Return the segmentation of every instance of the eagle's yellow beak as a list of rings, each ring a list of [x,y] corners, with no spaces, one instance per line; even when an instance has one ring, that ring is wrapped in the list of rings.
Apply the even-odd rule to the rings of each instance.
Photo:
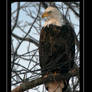
[[[42,18],[47,17],[48,17],[48,13],[46,12],[45,11],[42,15]]]

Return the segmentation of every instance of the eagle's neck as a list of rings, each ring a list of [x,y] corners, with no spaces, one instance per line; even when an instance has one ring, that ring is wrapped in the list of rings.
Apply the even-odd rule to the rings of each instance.
[[[47,26],[51,25],[50,24],[54,25],[61,26],[65,23],[59,19],[55,19],[51,18],[53,19],[47,19],[47,20],[44,25],[44,27]]]

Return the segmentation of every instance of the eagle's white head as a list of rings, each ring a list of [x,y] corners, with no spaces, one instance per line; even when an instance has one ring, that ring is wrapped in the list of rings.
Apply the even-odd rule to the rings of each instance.
[[[47,26],[51,24],[61,26],[65,23],[64,22],[63,17],[59,10],[55,7],[49,6],[42,15],[42,18],[46,17],[47,19],[45,22],[44,26]]]

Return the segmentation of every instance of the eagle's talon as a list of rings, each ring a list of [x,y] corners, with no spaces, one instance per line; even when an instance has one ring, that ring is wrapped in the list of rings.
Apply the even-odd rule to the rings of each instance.
[[[47,74],[43,76],[43,78],[47,78],[48,76],[48,71]]]
[[[47,78],[48,76],[49,75],[45,75],[44,78]]]
[[[58,75],[56,74],[58,73],[54,72],[54,76]]]

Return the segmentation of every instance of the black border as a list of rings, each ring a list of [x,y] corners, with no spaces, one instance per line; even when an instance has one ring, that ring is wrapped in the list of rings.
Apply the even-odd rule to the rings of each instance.
[[[88,36],[88,34],[90,31],[89,32],[90,28],[88,31],[88,24],[89,26],[87,19],[88,21],[88,13],[87,8],[88,10],[87,1],[85,1],[84,6],[84,23],[83,21],[84,25],[84,62],[85,60],[84,65],[84,86],[85,92],[89,91],[88,90],[89,85],[88,85],[91,81],[92,77],[91,79],[91,74],[90,77],[88,77],[88,68],[90,68],[92,68],[90,66],[92,65],[90,64],[91,62],[90,63],[91,58],[90,56],[88,60],[88,56],[89,56],[91,55],[87,55],[92,51],[90,50],[91,46],[91,44],[89,48],[88,47],[88,43],[89,42],[90,42],[91,39],[89,39],[89,40],[88,42]],[[92,71],[89,69],[89,73],[90,72]],[[89,83],[88,84],[88,80],[89,78]],[[89,53],[88,52],[89,49]],[[89,16],[89,18],[90,18],[90,17]],[[90,36],[89,35],[89,37],[90,37]],[[89,64],[88,65],[88,63],[89,63]],[[90,43],[89,43],[89,44],[90,44]]]

